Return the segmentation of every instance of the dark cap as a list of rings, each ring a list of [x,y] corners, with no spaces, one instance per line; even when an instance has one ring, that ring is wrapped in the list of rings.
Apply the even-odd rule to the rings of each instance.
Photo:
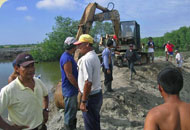
[[[113,45],[113,41],[110,39],[108,39],[107,44],[108,48],[109,47]]]
[[[24,67],[30,64],[35,62],[33,58],[30,54],[26,53],[20,53],[16,58],[16,65],[19,65]]]

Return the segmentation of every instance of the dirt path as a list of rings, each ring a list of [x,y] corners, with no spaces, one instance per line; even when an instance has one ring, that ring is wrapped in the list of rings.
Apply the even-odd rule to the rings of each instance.
[[[157,75],[163,67],[169,66],[174,67],[175,63],[166,62],[164,57],[160,57],[155,59],[155,63],[153,64],[139,66],[135,66],[137,73],[131,81],[129,78],[129,71],[127,67],[120,68],[114,67],[113,75],[114,74],[113,88],[115,92],[108,94],[104,95],[103,105],[101,111],[101,126],[102,130],[142,130],[144,125],[144,120],[149,109],[162,103],[163,101],[157,88]],[[190,95],[189,97],[190,89],[190,53],[186,53],[184,57],[185,58],[182,72],[184,77],[184,87],[181,93],[181,98],[185,101],[190,102]],[[57,111],[54,105],[51,114],[50,119],[48,123],[48,130],[61,130],[64,123],[63,119],[64,111],[62,110]],[[77,125],[78,130],[83,130],[84,128],[82,116],[82,112],[78,111],[77,116],[78,120]],[[103,85],[103,73],[101,77]]]

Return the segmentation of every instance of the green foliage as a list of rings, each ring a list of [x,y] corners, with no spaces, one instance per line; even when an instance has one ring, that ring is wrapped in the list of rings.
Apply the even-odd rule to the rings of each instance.
[[[53,28],[53,32],[52,32],[46,35],[49,37],[46,39],[35,48],[31,50],[31,53],[35,59],[35,60],[40,61],[54,61],[59,60],[59,59],[61,55],[65,50],[64,46],[64,42],[66,38],[66,37],[71,36],[75,37],[76,35],[77,34],[79,21],[75,21],[70,18],[64,18],[60,16],[59,16],[55,18],[56,22],[56,24]]]
[[[113,27],[112,23],[108,22],[100,22],[96,21],[92,27],[90,31],[90,35],[93,36],[95,41],[98,42],[100,38],[100,36],[105,36],[107,34],[114,34]]]
[[[166,41],[170,41],[173,45],[174,43],[175,48],[179,48],[181,52],[182,51],[186,51],[190,50],[190,27],[181,27],[180,29],[165,33],[163,37],[154,37],[153,40],[155,43],[156,48],[163,48],[163,44],[166,43],[168,42]],[[145,38],[141,39],[141,42],[146,44],[148,42],[148,38]]]
[[[38,45],[31,50],[31,54],[32,54],[36,61],[54,61],[59,60],[59,59],[61,55],[65,50],[64,46],[64,42],[66,38],[66,37],[71,36],[75,37],[77,33],[78,29],[79,21],[72,20],[71,18],[64,18],[60,16],[58,16],[54,19],[56,20],[55,26],[51,29],[53,30],[52,32],[47,34],[48,38],[46,39]],[[95,42],[97,42],[99,38],[99,37],[108,33],[109,34],[113,34],[113,28],[111,23],[105,22],[106,23],[99,22],[95,22],[91,29],[90,34],[93,38],[94,37]],[[95,43],[94,46],[95,51],[98,51],[98,43]]]

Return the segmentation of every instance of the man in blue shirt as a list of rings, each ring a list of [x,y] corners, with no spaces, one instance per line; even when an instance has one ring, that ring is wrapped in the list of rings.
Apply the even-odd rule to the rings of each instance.
[[[63,53],[60,59],[60,64],[62,79],[62,91],[64,99],[65,108],[64,119],[64,125],[66,130],[71,130],[76,129],[76,125],[77,121],[76,116],[78,107],[77,103],[78,87],[77,81],[78,75],[77,65],[73,57],[73,55],[76,49],[75,45],[72,43],[76,42],[76,39],[73,37],[67,37],[64,43],[66,51]]]
[[[112,54],[111,49],[112,47],[113,49],[113,42],[110,38],[107,42],[107,47],[103,50],[102,54],[103,62],[103,68],[105,80],[104,79],[105,92],[113,92],[112,87],[112,82],[113,78],[112,73],[113,67],[111,57],[111,52]]]

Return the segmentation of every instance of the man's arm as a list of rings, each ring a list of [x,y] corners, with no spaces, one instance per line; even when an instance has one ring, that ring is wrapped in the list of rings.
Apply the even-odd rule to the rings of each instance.
[[[86,81],[85,82],[82,98],[82,101],[80,107],[81,111],[86,112],[87,111],[86,107],[86,103],[84,102],[86,102],[91,91],[92,82],[89,82],[88,80]]]
[[[72,63],[70,62],[68,62],[64,64],[63,68],[66,74],[66,76],[72,85],[78,89],[78,85],[77,81],[73,75],[72,72]]]
[[[43,112],[43,116],[44,120],[43,123],[46,123],[48,120],[48,114],[49,110],[47,110],[49,102],[49,100],[48,95],[43,98],[43,103],[44,107],[42,108],[44,108]]]
[[[157,116],[153,115],[153,111],[149,111],[149,112],[146,117],[144,126],[144,130],[160,130],[157,128],[159,128],[156,122],[156,121],[155,117]]]

